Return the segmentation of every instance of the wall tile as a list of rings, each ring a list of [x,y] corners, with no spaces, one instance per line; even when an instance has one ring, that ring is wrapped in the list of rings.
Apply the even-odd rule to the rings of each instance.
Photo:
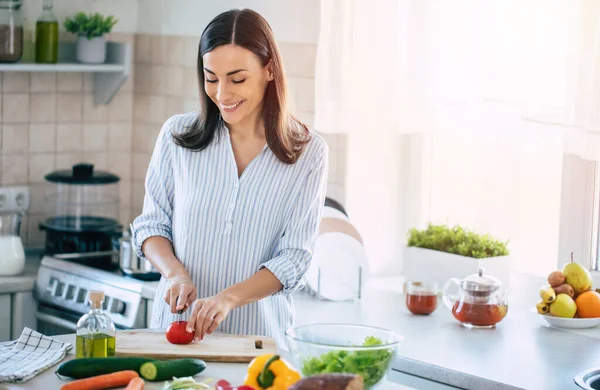
[[[183,37],[177,36],[167,36],[167,64],[177,66],[184,65],[185,58],[184,54],[185,46],[185,41]]]
[[[32,93],[30,96],[30,122],[54,122],[56,117],[56,97],[55,93]]]
[[[45,203],[45,196],[51,185],[50,183],[46,182],[43,184],[30,184],[30,207],[27,213],[36,214],[42,214],[49,210],[45,210],[50,206]]]
[[[29,148],[30,152],[56,152],[56,127],[54,123],[31,123],[29,126]]]
[[[168,41],[166,36],[156,35],[152,35],[151,58],[151,63],[156,64],[167,64],[168,48]]]
[[[149,96],[145,94],[136,94],[134,101],[134,122],[147,123],[149,120]]]
[[[131,161],[131,152],[114,152],[112,151],[107,153],[108,157],[108,162],[107,167],[109,171],[115,174],[120,177],[122,181],[129,180],[131,179],[132,166]]]
[[[162,96],[150,95],[148,98],[148,107],[149,113],[148,118],[150,123],[159,124],[163,124],[167,118],[166,117],[166,97]]]
[[[55,153],[43,153],[41,154],[31,154],[29,157],[29,183],[44,183],[45,181],[44,176],[49,173],[55,170]]]
[[[166,75],[167,81],[165,88],[167,95],[174,96],[183,96],[184,74],[184,68],[179,66],[172,66],[167,69]]]
[[[30,112],[30,95],[27,93],[4,93],[2,99],[2,123],[25,123],[29,122]]]
[[[2,162],[1,166],[2,172],[2,186],[11,185],[26,185],[28,182],[28,169],[29,163],[27,154],[21,155],[6,155],[2,156]]]
[[[17,92],[21,93],[30,91],[30,84],[29,73],[23,72],[4,72],[3,82],[2,87],[2,92]]]
[[[198,77],[196,73],[196,68],[192,67],[185,67],[183,74],[183,91],[182,96],[190,98],[198,98],[199,94],[199,90]]]
[[[139,181],[143,182],[145,179],[147,171],[151,157],[151,155],[147,153],[133,153],[133,162],[132,179],[135,181]]]
[[[168,85],[168,71],[170,67],[165,65],[155,65],[150,66],[150,85],[149,90],[151,94],[161,95],[166,94],[167,89]]]
[[[56,124],[57,133],[56,140],[56,144],[57,152],[78,152],[82,150],[83,141],[82,140],[82,124],[60,123]]]
[[[84,152],[88,151],[92,152],[99,151],[106,151],[108,144],[108,124],[84,124],[83,127],[82,141],[83,139],[82,148]]]
[[[28,217],[28,242],[29,246],[34,247],[39,247],[44,245],[45,239],[45,231],[39,230],[39,225],[46,219],[45,215],[30,214]]]
[[[135,41],[135,61],[138,63],[149,64],[151,61],[152,39],[152,36],[147,34],[137,34]]]
[[[182,38],[184,41],[184,52],[183,61],[182,65],[186,67],[192,67],[196,68],[197,66],[198,51],[199,47],[199,42],[200,38],[196,36],[186,36]]]
[[[94,169],[105,171],[109,171],[108,164],[109,159],[107,154],[104,150],[103,152],[92,152],[84,153],[83,160],[88,163],[94,165]]]
[[[119,191],[120,207],[127,207],[127,208],[131,207],[132,201],[132,180],[121,180],[119,183]]]
[[[109,121],[113,122],[126,121],[130,121],[133,116],[133,92],[120,92],[116,94],[111,103],[108,107],[108,117]]]
[[[59,72],[57,78],[57,90],[60,92],[78,92],[83,91],[83,73],[67,72]]]
[[[93,99],[93,94],[86,93],[83,97],[83,123],[93,123],[106,122],[108,115],[108,111],[110,106],[114,104],[114,100],[109,106],[103,104],[95,105]]]
[[[94,82],[94,74],[92,73],[85,73],[83,76],[83,91],[86,92],[91,92],[95,89],[93,88]]]
[[[5,154],[27,153],[28,149],[29,132],[28,125],[24,124],[5,124],[2,128],[2,152]]]
[[[85,161],[81,152],[80,151],[76,152],[62,152],[56,154],[56,170],[65,169],[71,169],[73,165]]]
[[[52,72],[31,72],[30,74],[31,92],[56,92],[56,73]]]
[[[167,102],[166,117],[170,117],[174,115],[184,113],[184,111],[185,99],[181,97],[176,97],[172,96],[167,98]]]
[[[109,123],[108,128],[108,151],[131,152],[132,150],[132,126],[131,122],[123,122],[121,123]]]
[[[143,205],[145,193],[145,183],[142,181],[136,181],[135,178],[132,184],[132,207],[134,214],[140,215]]]
[[[143,93],[150,92],[151,86],[151,70],[153,67],[153,65],[145,64],[135,64],[135,74],[136,76],[134,80],[134,91],[137,93]]]
[[[60,122],[82,122],[82,113],[83,109],[82,94],[80,93],[58,93],[57,96],[57,114],[56,119]]]

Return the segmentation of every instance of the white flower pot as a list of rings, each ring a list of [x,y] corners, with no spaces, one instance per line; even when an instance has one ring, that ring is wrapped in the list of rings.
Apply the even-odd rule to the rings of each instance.
[[[468,275],[477,273],[480,267],[484,269],[484,274],[491,275],[499,279],[504,287],[510,286],[510,256],[503,256],[479,259],[438,251],[428,249],[412,247],[405,248],[404,265],[404,276],[406,281],[436,282],[440,291],[443,286],[450,278],[455,277],[461,279]]]
[[[77,61],[84,63],[104,63],[106,56],[106,41],[104,36],[96,37],[89,39],[85,36],[79,36],[77,40],[76,50],[77,52]]]

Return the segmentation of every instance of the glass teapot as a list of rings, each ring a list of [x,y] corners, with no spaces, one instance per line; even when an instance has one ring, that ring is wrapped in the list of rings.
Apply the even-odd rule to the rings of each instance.
[[[477,274],[470,275],[461,280],[456,278],[452,278],[445,283],[443,290],[443,300],[446,306],[451,310],[454,317],[464,326],[470,328],[493,328],[506,316],[507,312],[508,304],[507,300],[510,290],[502,288],[500,280],[492,276],[483,274],[483,268],[479,268]],[[458,294],[449,293],[450,288],[454,285],[458,286]]]

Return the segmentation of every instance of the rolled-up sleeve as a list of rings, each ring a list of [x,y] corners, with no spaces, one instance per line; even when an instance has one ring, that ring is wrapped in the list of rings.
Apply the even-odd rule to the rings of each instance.
[[[139,258],[145,258],[142,249],[143,242],[153,236],[163,236],[172,242],[172,219],[174,188],[173,180],[172,153],[171,149],[173,145],[172,136],[173,117],[165,122],[158,137],[149,165],[145,181],[145,194],[142,214],[135,219],[132,225],[132,245]]]
[[[266,267],[276,276],[283,285],[283,289],[274,294],[290,294],[305,286],[305,275],[310,265],[324,205],[328,168],[328,147],[324,144],[322,154],[310,170],[301,188],[296,202],[283,234],[276,247],[275,257],[260,265],[259,270]]]

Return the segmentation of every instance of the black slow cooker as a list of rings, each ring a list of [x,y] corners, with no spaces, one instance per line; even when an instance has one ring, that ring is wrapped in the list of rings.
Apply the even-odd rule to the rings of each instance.
[[[85,163],[73,165],[72,169],[55,171],[45,176],[46,181],[55,184],[46,196],[46,206],[49,217],[40,224],[40,229],[46,231],[45,250],[46,255],[69,254],[83,254],[87,253],[113,250],[112,240],[122,234],[122,226],[119,222],[118,217],[119,210],[118,183],[120,179],[117,175],[107,172],[94,170],[94,165]],[[87,257],[83,255],[70,260],[100,269],[113,270],[118,268],[118,258],[110,255]]]

